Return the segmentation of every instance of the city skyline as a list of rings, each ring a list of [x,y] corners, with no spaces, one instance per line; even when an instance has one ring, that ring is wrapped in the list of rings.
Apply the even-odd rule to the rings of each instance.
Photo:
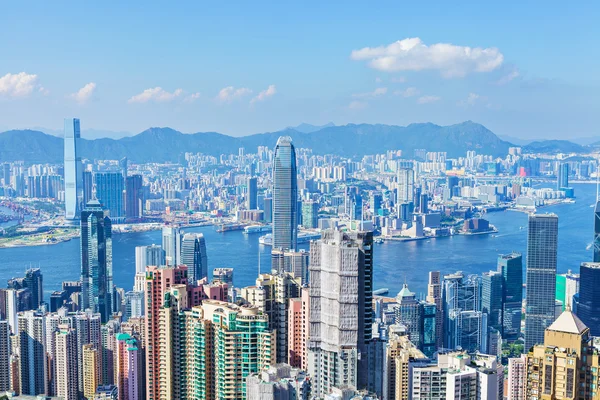
[[[139,132],[149,126],[171,126],[185,132],[217,131],[238,136],[256,132],[273,131],[305,122],[314,124],[379,123],[405,125],[415,122],[431,122],[443,125],[476,119],[498,134],[524,138],[586,137],[599,134],[590,117],[598,105],[597,55],[590,51],[595,25],[592,19],[599,7],[592,2],[567,10],[536,2],[516,7],[517,3],[501,4],[471,4],[468,8],[439,5],[435,13],[421,5],[380,4],[378,8],[352,2],[340,9],[332,5],[313,4],[309,7],[263,3],[250,5],[239,3],[231,7],[185,3],[171,7],[168,13],[153,4],[135,12],[130,6],[114,4],[110,11],[86,4],[39,6],[22,15],[19,4],[6,5],[0,25],[0,33],[20,38],[0,45],[0,51],[7,56],[0,71],[1,130],[30,127],[58,128],[53,115],[78,115],[87,121],[86,127],[104,131]],[[29,29],[46,32],[42,41],[35,41]],[[172,29],[154,32],[147,27],[168,24]],[[227,21],[227,35],[214,34],[223,28],[218,21]],[[78,48],[78,62],[69,62],[73,48]],[[140,74],[137,60],[151,60]],[[103,34],[108,19],[112,26],[111,35]],[[56,41],[66,44],[59,48],[48,44]],[[66,28],[53,30],[55,21]],[[26,111],[33,108],[39,111],[33,115]],[[401,107],[404,113],[391,112]]]

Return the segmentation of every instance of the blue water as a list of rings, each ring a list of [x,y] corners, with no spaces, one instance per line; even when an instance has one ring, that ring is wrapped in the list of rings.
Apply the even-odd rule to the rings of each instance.
[[[375,246],[374,263],[374,276],[375,288],[390,288],[390,295],[395,295],[406,280],[411,290],[421,294],[426,292],[428,270],[439,270],[446,273],[462,270],[466,273],[480,273],[496,268],[497,255],[517,250],[525,255],[527,215],[523,213],[507,211],[498,213],[490,213],[486,218],[499,229],[498,235],[460,236],[412,242],[388,242]],[[62,280],[79,280],[79,239],[55,245],[0,249],[0,286],[13,276],[21,276],[25,269],[39,266],[42,270],[46,295],[59,288]],[[581,262],[590,261],[592,256],[591,250],[587,250],[593,239],[593,208],[589,208],[595,201],[595,185],[585,184],[573,184],[578,201],[574,204],[563,204],[542,208],[539,212],[553,212],[559,215],[559,241],[558,270],[565,273],[569,268],[577,272]],[[234,267],[234,284],[238,287],[252,285],[257,275],[259,253],[263,272],[267,271],[270,264],[270,249],[258,244],[259,234],[245,235],[240,231],[217,233],[213,227],[192,228],[187,231],[204,233],[207,245],[209,271],[217,267]],[[161,231],[113,235],[113,259],[115,284],[128,290],[132,288],[135,269],[135,246],[161,243]]]

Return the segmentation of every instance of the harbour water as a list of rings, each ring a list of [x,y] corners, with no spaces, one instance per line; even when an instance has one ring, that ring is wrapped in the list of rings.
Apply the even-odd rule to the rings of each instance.
[[[389,288],[391,296],[395,296],[406,280],[412,291],[425,294],[429,270],[438,270],[447,273],[458,271],[478,274],[496,268],[497,255],[514,251],[522,252],[525,260],[526,247],[527,215],[521,212],[505,211],[487,214],[486,218],[500,230],[497,235],[456,236],[444,238],[407,242],[388,242],[374,245],[374,278],[375,288]],[[79,279],[80,261],[79,239],[46,246],[7,248],[0,249],[0,284],[3,288],[7,279],[21,275],[28,267],[41,267],[44,277],[44,288],[46,295],[60,288],[61,281]],[[590,261],[592,256],[591,244],[593,239],[593,209],[591,205],[595,203],[596,189],[593,184],[573,184],[577,198],[574,204],[562,204],[541,208],[539,212],[553,212],[559,216],[559,239],[558,272],[566,272],[569,268],[577,272],[581,262]],[[268,271],[270,266],[270,248],[258,244],[260,233],[246,235],[241,231],[217,233],[213,226],[187,229],[191,232],[201,232],[205,235],[207,247],[209,271],[217,267],[234,267],[234,285],[240,287],[253,284],[260,267],[263,272]],[[161,231],[118,234],[113,235],[114,284],[127,290],[132,289],[135,270],[135,246],[161,243]],[[308,243],[300,248],[308,249]]]

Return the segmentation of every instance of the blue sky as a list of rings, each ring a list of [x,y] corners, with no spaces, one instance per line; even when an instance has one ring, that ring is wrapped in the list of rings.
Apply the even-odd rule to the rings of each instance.
[[[600,6],[598,2],[580,2],[575,5],[562,2],[350,2],[184,2],[18,2],[4,3],[0,15],[0,129],[35,127],[59,128],[65,116],[79,116],[84,128],[138,132],[152,126],[169,126],[185,132],[218,131],[236,136],[274,130],[304,122],[316,124],[377,123],[406,125],[415,122],[432,122],[445,125],[470,120],[484,124],[498,134],[527,138],[562,138],[600,135],[594,118],[600,106],[600,54],[598,48]]]

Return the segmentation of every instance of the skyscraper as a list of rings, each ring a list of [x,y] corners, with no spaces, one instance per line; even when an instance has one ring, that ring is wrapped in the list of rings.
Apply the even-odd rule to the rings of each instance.
[[[557,182],[557,190],[558,190],[569,187],[569,164],[567,163],[561,163],[558,165]]]
[[[91,344],[86,344],[81,347],[82,359],[82,364],[80,368],[82,370],[83,384],[83,396],[88,399],[94,396],[96,389],[99,385],[100,360],[98,348]]]
[[[10,333],[10,329],[8,321],[0,319],[0,393],[2,393],[10,390],[10,384],[9,363],[11,352]]]
[[[23,280],[24,286],[30,290],[31,294],[31,305],[33,309],[37,309],[44,301],[43,292],[43,277],[40,268],[31,268],[26,271],[25,276]]]
[[[162,248],[165,253],[165,265],[171,266],[175,266],[181,264],[180,258],[181,252],[181,233],[179,227],[165,226],[162,230]]]
[[[116,385],[118,386],[119,400],[136,400],[140,399],[139,394],[139,367],[140,357],[137,339],[126,333],[119,333],[116,337],[117,348],[116,355]]]
[[[297,246],[297,227],[298,223],[297,208],[297,176],[296,153],[290,137],[280,137],[277,142],[274,155],[273,164],[273,198],[272,213],[273,227],[272,231],[273,243],[273,248],[279,248],[296,250]]]
[[[47,381],[48,383],[46,345],[45,317],[41,312],[33,311],[26,311],[19,314],[18,319],[19,362],[19,372],[20,394],[34,396],[47,393]]]
[[[107,322],[114,310],[113,303],[112,258],[112,242],[111,221],[106,210],[105,211],[97,200],[91,200],[81,214],[81,238],[80,242],[81,250],[81,272],[82,300],[81,309],[100,313],[103,324]]]
[[[579,299],[577,305],[577,315],[585,325],[589,327],[591,336],[596,336],[600,335],[600,263],[594,262],[583,262],[580,267],[580,276]]]
[[[126,177],[126,199],[125,204],[126,218],[131,219],[139,218],[142,216],[143,210],[142,204],[143,200],[143,189],[142,187],[143,183],[141,175],[132,175]]]
[[[488,315],[488,327],[495,329],[502,334],[503,328],[503,293],[504,285],[502,273],[495,271],[490,271],[482,273],[482,298],[481,296],[482,311]]]
[[[528,229],[526,273],[526,304],[527,302],[525,325],[525,350],[529,349],[536,344],[544,343],[544,330],[550,326],[555,318],[555,296],[556,280],[558,233],[558,216],[554,214],[536,214],[529,216]]]
[[[181,242],[181,254],[180,259],[182,264],[188,266],[188,277],[189,281],[194,283],[199,280],[208,276],[206,245],[203,233],[185,233]]]
[[[593,253],[593,262],[600,262],[600,197],[596,203],[594,211],[594,232]]]
[[[504,255],[500,255],[498,259],[498,270],[503,276],[503,334],[503,339],[510,341],[514,341],[518,339],[521,329],[521,323],[522,305],[523,289],[522,256],[518,253],[512,253]]]
[[[136,269],[136,273],[141,273],[145,274],[146,268],[148,266],[158,266],[165,265],[165,252],[162,247],[158,245],[153,244],[146,246],[137,246],[135,249]]]
[[[414,172],[412,168],[402,168],[398,170],[398,186],[397,203],[399,204],[411,202],[413,201],[414,187]]]
[[[110,217],[112,221],[118,222],[123,222],[125,216],[124,195],[123,197],[124,187],[124,182],[121,172],[99,172],[95,174],[96,196],[104,208],[110,211]]]
[[[315,201],[306,201],[302,203],[302,225],[304,228],[311,229],[317,228],[318,224],[318,219],[319,203]]]
[[[579,293],[580,283],[580,275],[574,273],[570,270],[564,274],[556,274],[556,300],[562,302],[562,308],[561,312],[565,310],[567,307],[575,311],[573,302],[575,295]]]
[[[82,351],[77,346],[77,339],[75,330],[66,325],[61,325],[58,331],[53,333],[56,337],[56,379],[57,395],[65,400],[75,400],[79,399],[78,390],[78,351]]]
[[[257,209],[257,197],[258,193],[257,186],[257,178],[255,177],[249,177],[247,181],[247,190],[248,188],[247,195],[247,199],[246,206],[248,210],[253,210]]]
[[[312,388],[314,396],[322,396],[330,391],[333,387],[348,386],[360,389],[368,388],[370,376],[377,369],[368,365],[369,343],[372,337],[373,309],[372,303],[373,245],[372,232],[343,232],[332,230],[323,231],[321,239],[310,244],[310,322],[308,344],[308,371],[314,379]]]
[[[79,119],[64,119],[64,171],[65,193],[65,218],[69,220],[73,220],[79,217],[81,210],[81,203],[83,199],[83,193],[82,170],[81,159],[78,152],[80,137],[80,123]]]
[[[435,304],[436,308],[435,332],[436,344],[436,348],[442,348],[444,339],[443,330],[443,313],[442,290],[442,286],[440,278],[440,271],[429,271],[428,292],[426,299],[427,302],[431,304]]]

